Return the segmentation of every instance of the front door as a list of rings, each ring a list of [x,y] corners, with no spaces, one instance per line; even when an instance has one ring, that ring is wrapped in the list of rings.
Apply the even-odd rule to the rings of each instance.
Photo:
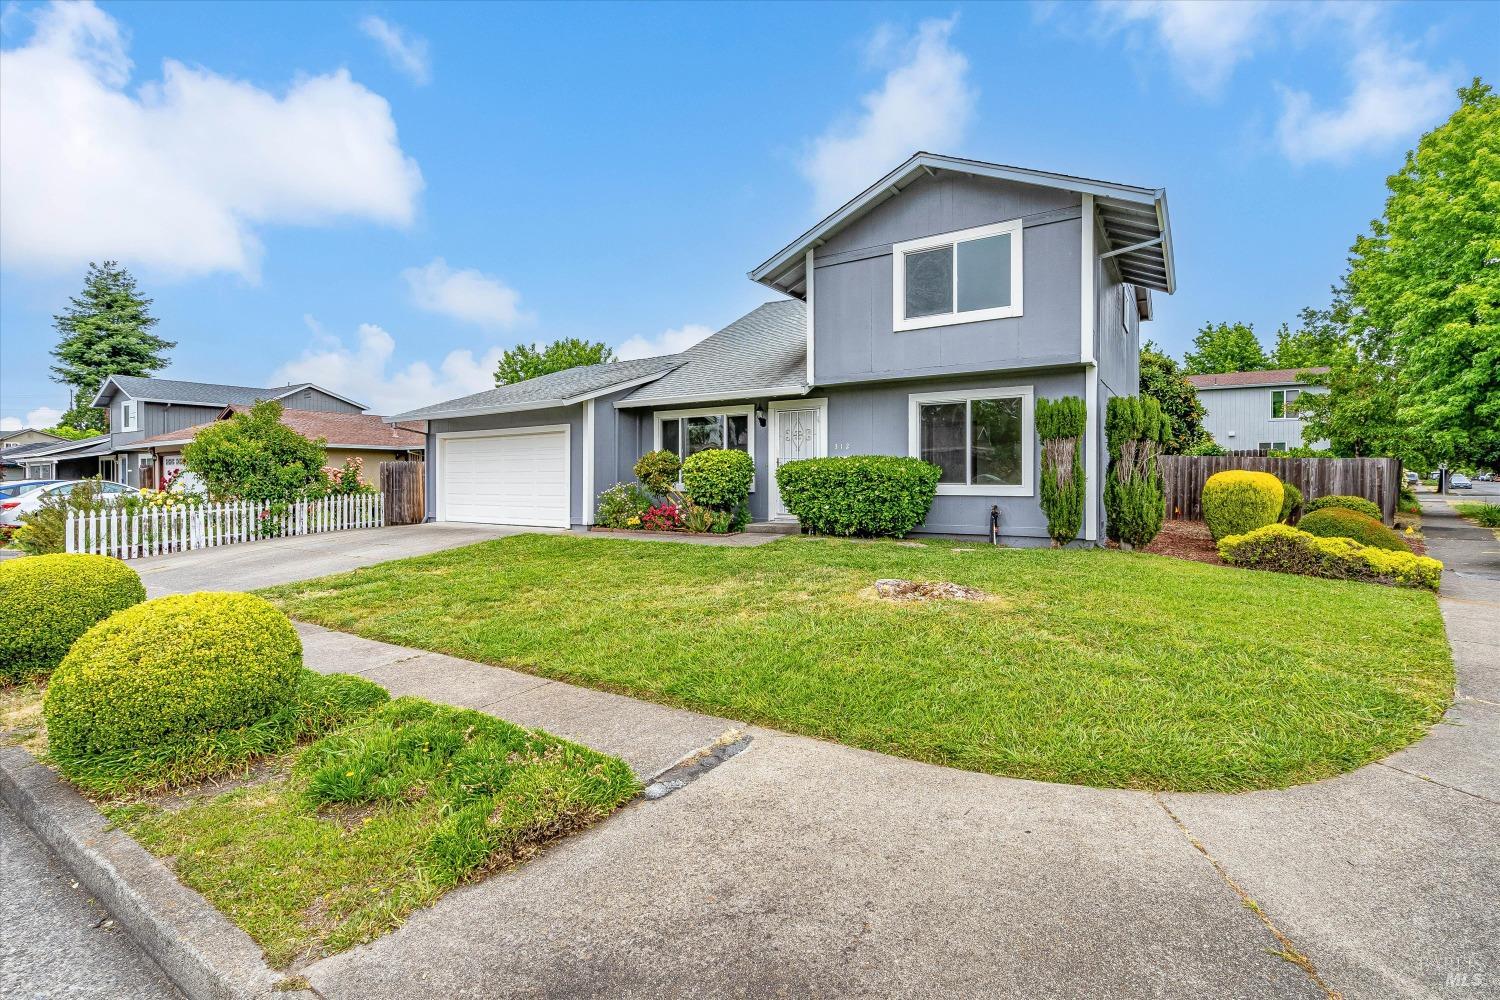
[[[786,462],[826,456],[826,399],[774,402],[770,404],[771,424],[771,449],[770,516],[774,519],[788,519],[794,517],[782,505],[775,478],[775,471]]]

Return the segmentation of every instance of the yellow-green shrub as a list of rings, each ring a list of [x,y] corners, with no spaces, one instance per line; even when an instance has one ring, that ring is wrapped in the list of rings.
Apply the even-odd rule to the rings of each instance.
[[[54,672],[44,703],[50,756],[66,776],[87,787],[98,787],[105,772],[111,784],[129,783],[134,761],[174,757],[172,750],[221,733],[254,727],[294,708],[301,671],[301,642],[288,618],[261,598],[239,593],[199,593],[160,598],[123,610],[83,634]]]
[[[0,683],[14,682],[50,672],[61,662],[74,642],[90,628],[113,613],[145,601],[145,590],[136,572],[120,560],[98,555],[53,554],[0,561]]]
[[[1327,507],[1305,515],[1298,523],[1298,527],[1305,532],[1322,537],[1340,537],[1352,539],[1362,544],[1393,551],[1411,551],[1397,533],[1386,527],[1381,521],[1350,509],[1338,507]]]
[[[1350,510],[1378,520],[1382,520],[1382,511],[1378,505],[1364,497],[1348,495],[1323,495],[1304,504],[1304,515],[1331,508]]]
[[[1243,567],[1337,579],[1346,579],[1438,590],[1443,567],[1441,562],[1406,551],[1398,552],[1366,546],[1345,537],[1322,538],[1283,524],[1271,524],[1243,534],[1226,537],[1219,542],[1219,553],[1226,563]]]
[[[1202,504],[1205,521],[1215,541],[1272,524],[1278,520],[1284,497],[1283,485],[1277,477],[1269,473],[1244,470],[1229,470],[1210,476],[1203,489]]]

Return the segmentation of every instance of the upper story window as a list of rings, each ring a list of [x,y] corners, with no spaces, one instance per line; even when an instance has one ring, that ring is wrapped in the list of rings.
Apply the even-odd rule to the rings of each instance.
[[[1020,219],[893,244],[893,329],[900,331],[1018,316],[1022,314],[1022,223]]]
[[[1297,401],[1300,395],[1301,389],[1273,389],[1271,393],[1271,419],[1285,419],[1296,418],[1298,414]]]
[[[121,421],[119,430],[123,432],[134,431],[138,429],[138,416],[137,412],[138,402],[131,400],[127,400],[121,403],[120,412]]]

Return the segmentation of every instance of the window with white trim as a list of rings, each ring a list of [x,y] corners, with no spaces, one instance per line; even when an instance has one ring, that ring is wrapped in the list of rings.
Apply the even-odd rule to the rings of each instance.
[[[1022,223],[1020,219],[893,244],[893,329],[900,331],[1018,316],[1022,315]]]
[[[672,451],[684,460],[697,452],[714,449],[738,450],[754,456],[753,405],[658,412],[654,414],[656,449]]]
[[[1003,387],[910,395],[910,454],[943,469],[937,489],[938,494],[1007,495],[1031,495],[1033,479],[1033,389],[1029,387]]]
[[[1273,389],[1271,393],[1271,406],[1270,415],[1271,419],[1293,419],[1298,416],[1297,403],[1301,390],[1297,389]]]
[[[137,402],[132,400],[122,401],[120,410],[121,422],[120,431],[124,432],[137,430]]]

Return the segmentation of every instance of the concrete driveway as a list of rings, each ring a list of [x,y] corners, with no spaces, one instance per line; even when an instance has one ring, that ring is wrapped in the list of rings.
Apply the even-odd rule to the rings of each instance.
[[[140,574],[150,597],[194,591],[250,590],[346,571],[390,560],[415,556],[519,533],[534,532],[556,533],[559,529],[541,529],[474,524],[430,523],[265,540],[258,542],[141,559],[130,563]]]

